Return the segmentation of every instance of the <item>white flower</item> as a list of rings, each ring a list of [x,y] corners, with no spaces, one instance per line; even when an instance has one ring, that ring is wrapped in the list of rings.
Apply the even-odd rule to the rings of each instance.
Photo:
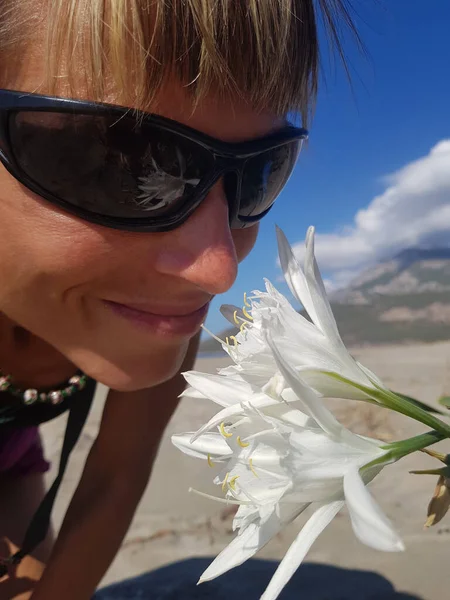
[[[183,195],[186,185],[196,186],[201,179],[195,178],[187,179],[184,177],[185,167],[185,161],[182,154],[177,147],[176,152],[179,169],[179,175],[173,175],[161,169],[152,156],[150,160],[152,170],[144,176],[139,178],[138,188],[142,192],[136,199],[138,206],[147,211],[153,211],[166,206],[174,202]]]
[[[305,262],[303,271],[296,260],[290,246],[281,230],[277,229],[280,261],[286,281],[295,297],[303,306],[311,320],[298,313],[289,302],[270,282],[266,281],[266,292],[253,292],[243,312],[233,307],[225,306],[222,311],[228,319],[241,324],[241,330],[232,343],[223,345],[236,364],[219,371],[223,374],[237,377],[263,385],[278,373],[271,346],[275,345],[282,356],[296,369],[303,381],[322,396],[372,401],[379,401],[383,395],[393,395],[377,376],[350,355],[340,336],[314,255],[314,228],[310,227],[307,233]]]
[[[225,491],[225,498],[218,500],[240,504],[232,526],[239,534],[217,557],[203,574],[200,581],[210,580],[249,559],[285,526],[311,505],[316,509],[284,557],[262,598],[266,600],[274,600],[298,567],[317,537],[346,503],[354,532],[363,543],[380,550],[393,551],[404,549],[401,541],[365,487],[391,458],[380,442],[353,434],[341,425],[326,408],[317,394],[303,384],[296,371],[274,350],[274,355],[279,371],[279,378],[285,378],[288,385],[280,386],[281,395],[277,396],[274,388],[272,397],[246,381],[227,376],[187,373],[185,378],[200,396],[209,398],[224,408],[197,432],[172,436],[173,443],[185,453],[202,458],[218,471],[215,481]]]
[[[239,333],[222,343],[224,349],[236,364],[219,370],[220,374],[236,377],[261,386],[265,385],[278,371],[272,352],[266,340],[264,325],[270,314],[277,311],[279,307],[279,298],[275,298],[269,293],[265,294],[256,290],[250,301],[244,296],[245,305],[243,310],[231,305],[222,305],[221,312],[231,323],[240,327]],[[284,331],[278,320],[271,320],[272,327],[279,326],[278,334]]]
[[[323,395],[366,400],[381,390],[390,393],[375,374],[354,359],[349,353],[340,336],[314,254],[314,228],[310,227],[307,232],[304,271],[300,267],[282,231],[277,228],[277,235],[280,261],[285,278],[293,294],[302,305],[310,317],[312,324],[296,312],[297,318],[287,321],[286,333],[292,328],[292,334],[283,340],[273,339],[281,353],[288,345],[293,362],[301,373],[303,380]],[[331,379],[329,373],[339,376]]]
[[[284,361],[290,364],[304,383],[322,396],[361,400],[379,404],[415,419],[448,436],[450,431],[449,426],[433,416],[425,404],[395,393],[388,389],[376,375],[350,355],[340,336],[314,256],[314,227],[307,231],[304,270],[299,266],[283,233],[277,228],[280,259],[286,280],[295,296],[304,307],[311,320],[298,313],[284,296],[277,291],[271,283],[266,280],[266,292],[256,291],[248,299],[244,297],[245,306],[242,310],[228,305],[222,307],[223,314],[233,323],[240,326],[240,332],[222,345],[234,361],[234,365],[218,370],[220,374],[239,381],[246,381],[259,387],[268,394],[279,393],[286,383],[280,375],[274,349],[280,354]],[[199,396],[199,391],[188,389],[186,395]]]

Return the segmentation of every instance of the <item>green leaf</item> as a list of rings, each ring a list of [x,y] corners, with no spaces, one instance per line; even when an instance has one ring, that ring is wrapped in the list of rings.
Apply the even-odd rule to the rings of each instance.
[[[404,394],[397,392],[392,392],[394,393],[410,403],[426,411],[427,412],[444,415],[445,413],[434,407],[430,406],[423,402]],[[447,408],[450,408],[450,397],[446,397],[449,403]],[[447,406],[441,402],[441,398],[437,401],[442,405]]]
[[[446,438],[450,438],[450,425],[434,416],[431,412],[435,412],[439,414],[445,414],[424,404],[426,409],[422,408],[423,403],[402,394],[396,394],[392,391],[379,385],[375,382],[372,382],[373,388],[360,384],[334,372],[322,371],[330,377],[348,384],[355,388],[360,390],[366,394],[369,399],[371,398],[382,406],[405,415],[422,423],[439,432]]]
[[[414,452],[424,449],[444,439],[445,439],[445,434],[435,431],[431,431],[424,434],[421,434],[407,439],[395,442],[382,446],[383,449],[387,450],[391,459],[396,460]]]
[[[450,396],[446,395],[442,395],[438,400],[439,405],[440,404],[448,409],[450,409]]]

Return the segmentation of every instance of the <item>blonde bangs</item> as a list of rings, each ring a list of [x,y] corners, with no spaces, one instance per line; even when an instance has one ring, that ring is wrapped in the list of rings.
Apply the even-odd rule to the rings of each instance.
[[[212,91],[228,98],[239,95],[257,109],[270,109],[282,116],[292,112],[300,114],[305,125],[313,106],[317,90],[319,56],[315,4],[321,8],[321,16],[341,54],[337,22],[339,18],[354,31],[346,0],[45,0],[46,14],[44,18],[47,28],[47,87],[52,94],[65,85],[74,97],[80,87],[80,70],[83,78],[82,86],[92,98],[100,100],[106,96],[106,85],[112,86],[118,102],[145,108],[152,104],[159,89],[167,81],[174,77],[182,83],[196,101]],[[8,0],[9,5],[16,5],[20,12],[20,1]]]

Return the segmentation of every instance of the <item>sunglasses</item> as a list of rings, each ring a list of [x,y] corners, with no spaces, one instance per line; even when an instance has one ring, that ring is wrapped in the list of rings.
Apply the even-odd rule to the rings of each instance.
[[[108,227],[131,231],[166,232],[183,224],[202,202],[220,178],[229,207],[230,228],[237,229],[253,225],[266,215],[289,178],[303,142],[307,137],[307,130],[289,126],[264,137],[238,143],[223,142],[177,122],[154,114],[138,112],[114,105],[52,97],[0,89],[0,160],[9,172],[27,188],[53,204],[85,220]]]

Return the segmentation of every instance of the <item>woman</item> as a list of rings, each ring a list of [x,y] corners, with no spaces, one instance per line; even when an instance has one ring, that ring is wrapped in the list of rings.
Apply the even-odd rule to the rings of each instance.
[[[306,131],[286,124],[289,111],[306,118],[316,93],[318,48],[313,0],[235,0],[226,3],[213,0],[5,0],[0,3],[0,282],[0,532],[4,575],[0,582],[0,598],[27,598],[33,589],[33,599],[89,599],[118,550],[148,480],[161,435],[184,386],[180,372],[192,368],[200,329],[212,297],[228,290],[235,280],[238,264],[255,244],[259,220],[265,215],[289,177]],[[91,402],[96,381],[110,388],[99,433],[53,550],[48,525],[52,504],[70,450],[79,435]],[[59,478],[45,498],[41,475],[46,469],[36,425],[70,409]],[[340,0],[321,3],[335,39],[331,15],[341,10],[347,23],[349,18]]]

